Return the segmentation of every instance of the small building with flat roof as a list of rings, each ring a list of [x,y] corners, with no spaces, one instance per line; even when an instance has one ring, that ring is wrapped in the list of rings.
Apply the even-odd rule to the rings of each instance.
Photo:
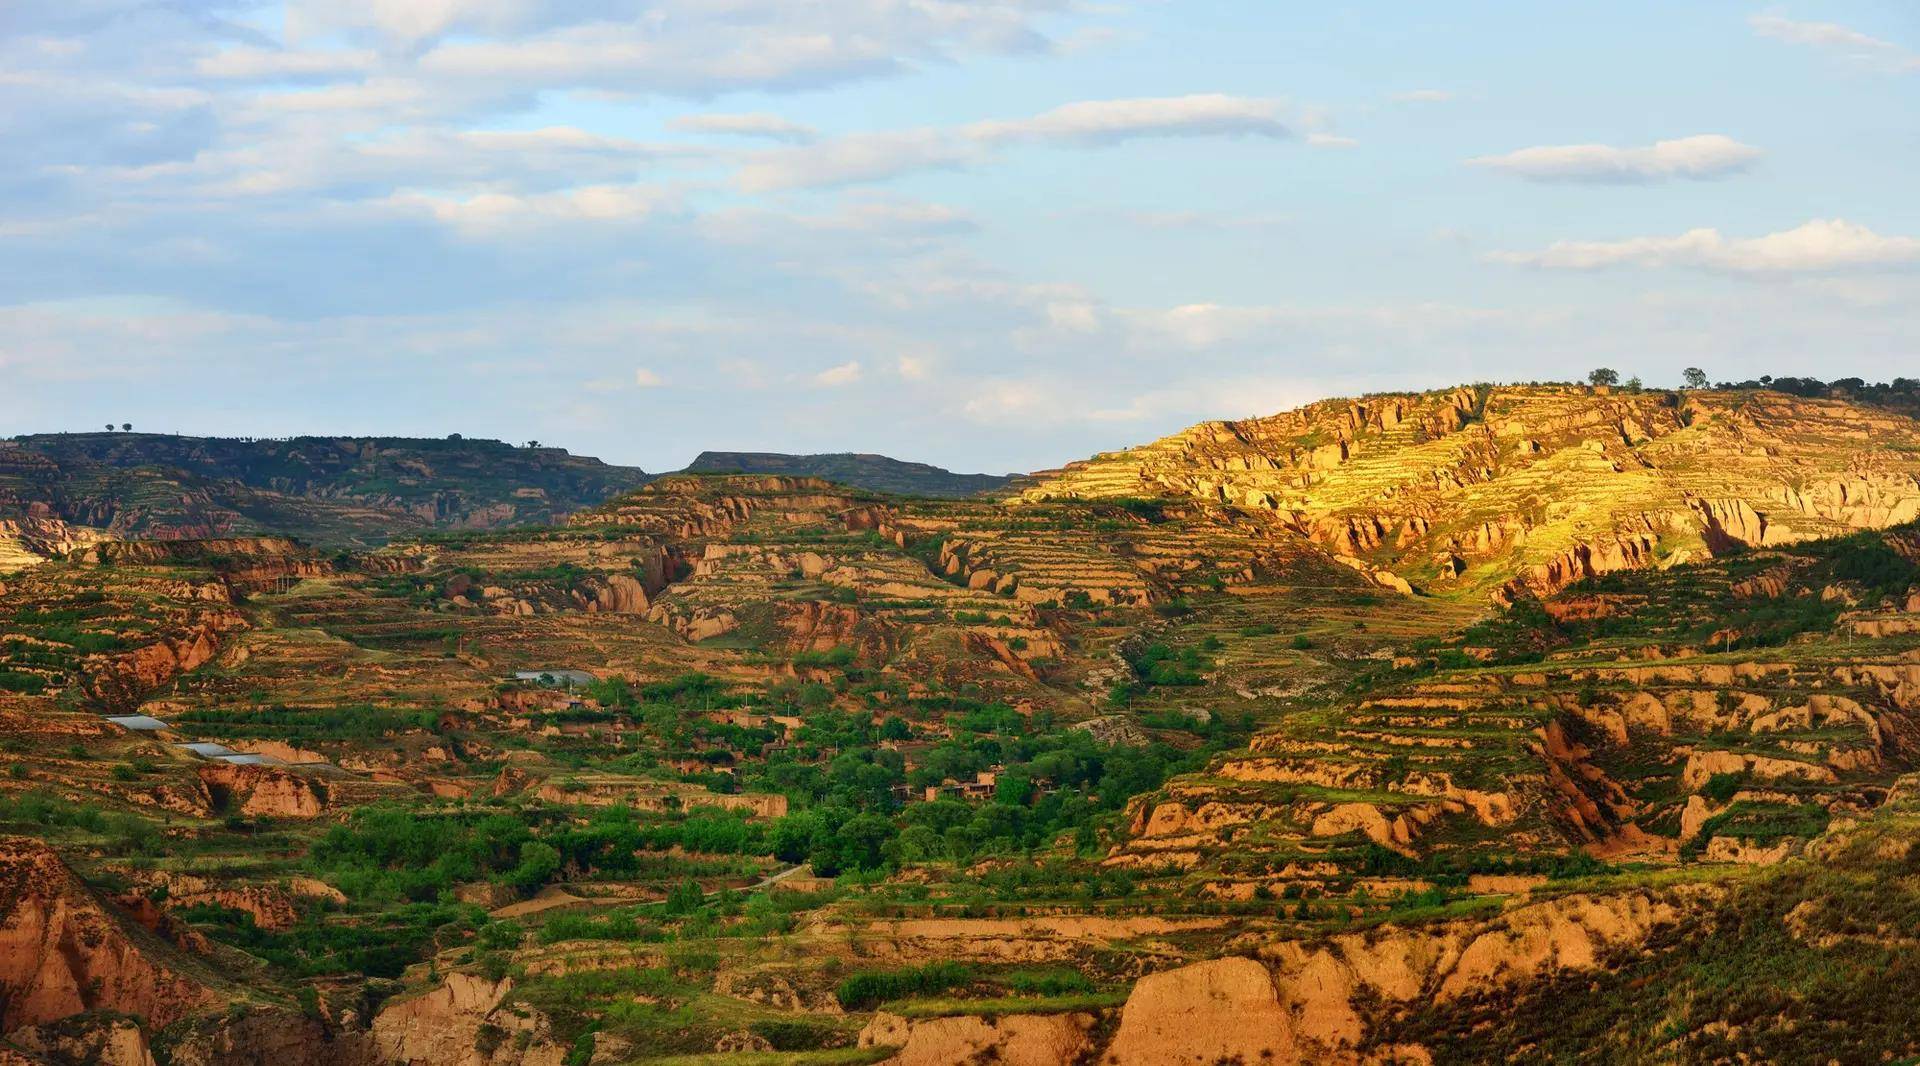
[[[239,754],[232,749],[222,744],[210,742],[194,742],[176,745],[181,749],[203,758],[212,759],[218,759]]]

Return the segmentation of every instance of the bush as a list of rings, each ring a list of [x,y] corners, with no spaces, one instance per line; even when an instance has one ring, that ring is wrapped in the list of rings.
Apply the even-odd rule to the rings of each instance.
[[[16,671],[0,671],[0,689],[24,695],[38,695],[44,692],[47,685],[46,680],[39,675]]]
[[[1053,996],[1094,992],[1094,983],[1081,972],[1069,969],[1055,969],[1015,971],[1007,976],[1007,985],[1018,994],[1034,996]]]
[[[1725,804],[1739,791],[1742,781],[1742,775],[1737,773],[1716,773],[1710,777],[1701,790],[1702,794],[1717,803]]]
[[[888,1001],[914,996],[932,996],[941,994],[971,982],[974,976],[972,967],[959,962],[943,961],[921,966],[889,971],[859,971],[843,979],[835,989],[836,998],[847,1009],[870,1009]]]

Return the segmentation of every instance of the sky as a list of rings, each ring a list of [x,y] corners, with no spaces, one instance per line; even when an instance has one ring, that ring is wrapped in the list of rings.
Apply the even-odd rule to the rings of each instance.
[[[0,434],[94,429],[110,420],[148,431],[222,435],[381,434],[532,440],[655,470],[678,468],[702,450],[874,451],[969,471],[1033,470],[1152,439],[1204,419],[1265,415],[1326,396],[1486,381],[1573,380],[1597,365],[1666,385],[1697,365],[1717,381],[1771,375],[1920,377],[1920,5],[1898,0],[1768,5],[1640,0],[1325,4],[1183,0],[10,0],[0,4]]]

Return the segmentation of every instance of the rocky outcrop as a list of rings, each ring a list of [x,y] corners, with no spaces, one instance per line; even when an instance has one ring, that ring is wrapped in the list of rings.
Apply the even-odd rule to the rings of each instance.
[[[244,618],[229,608],[208,609],[196,620],[154,642],[125,653],[95,656],[88,660],[86,674],[88,691],[99,703],[112,708],[126,710],[137,707],[142,700],[180,675],[213,660],[220,651],[222,634],[246,625]],[[224,590],[224,586],[216,584],[210,587]]]
[[[1508,994],[1548,975],[1601,968],[1615,952],[1632,951],[1656,930],[1677,923],[1704,889],[1691,889],[1688,895],[1665,897],[1644,893],[1567,897],[1516,907],[1491,921],[1457,921],[1430,927],[1337,936],[1321,943],[1277,942],[1259,950],[1259,958],[1223,958],[1195,964],[1141,978],[1131,993],[1102,1062],[1114,1066],[1235,1061],[1286,1064],[1425,1061],[1424,1049],[1413,1047],[1368,1048],[1367,1041],[1375,1011],[1424,1002],[1445,1002],[1471,996]]]
[[[1533,565],[1502,587],[1496,594],[1497,601],[1508,603],[1521,596],[1545,597],[1587,578],[1624,570],[1647,568],[1653,564],[1659,538],[1649,533],[1628,535],[1590,543],[1579,543],[1558,553],[1544,562]]]
[[[88,1066],[157,1066],[144,1032],[135,1021],[123,1017],[82,1015],[56,1023],[19,1029],[7,1034],[6,1039],[24,1051],[41,1057],[44,1061],[60,1064],[84,1064]],[[6,1066],[6,1059],[0,1057],[0,1066]]]
[[[72,525],[53,515],[43,506],[29,506],[24,514],[0,518],[0,574],[38,564],[45,559],[58,558],[96,542],[105,535],[85,526]]]
[[[291,927],[298,919],[294,892],[275,885],[244,885],[224,884],[209,878],[191,875],[163,873],[155,876],[147,884],[147,893],[139,898],[158,896],[170,907],[216,906],[249,914],[260,929],[283,930]],[[299,879],[301,883],[294,888],[306,888],[302,895],[343,903],[346,899],[328,885],[308,879]]]
[[[882,1060],[885,1066],[940,1066],[968,1062],[990,1062],[1007,1066],[1054,1066],[1079,1061],[1090,1049],[1090,1032],[1098,1019],[1092,1013],[1016,1014],[988,1017],[969,1015],[913,1020],[880,1011],[859,1035],[859,1047],[895,1047],[899,1049],[892,1057]]]
[[[30,838],[0,838],[0,1031],[50,1022],[87,1010],[106,1010],[140,1016],[157,1029],[215,1001],[209,988],[166,957],[169,949],[121,916],[79,880],[49,847]]]
[[[367,1031],[343,1027],[286,1009],[251,1006],[230,1010],[220,1015],[198,1018],[161,1035],[162,1050],[169,1066],[391,1066],[377,1052]]]
[[[490,982],[475,975],[455,972],[433,990],[386,1005],[373,1020],[370,1037],[379,1061],[396,1066],[561,1066],[567,1050],[555,1043],[545,1017],[534,1011],[506,1007],[513,981]]]
[[[585,602],[585,609],[590,613],[603,613],[641,615],[647,613],[651,605],[647,590],[639,579],[625,574],[611,574],[591,578],[575,591]]]
[[[283,768],[222,763],[200,767],[199,777],[214,798],[216,806],[227,807],[245,815],[261,817],[305,818],[318,817],[328,809],[328,789],[322,782]]]
[[[1718,554],[1742,547],[1756,547],[1782,541],[1778,527],[1770,527],[1766,517],[1758,512],[1745,499],[1699,499],[1692,502],[1704,525],[1703,536],[1711,550]]]
[[[1106,1066],[1201,1066],[1223,1061],[1288,1063],[1306,1061],[1292,1018],[1280,1003],[1273,977],[1264,964],[1249,958],[1220,958],[1141,978],[1129,996],[1117,1030],[1102,1060]]]

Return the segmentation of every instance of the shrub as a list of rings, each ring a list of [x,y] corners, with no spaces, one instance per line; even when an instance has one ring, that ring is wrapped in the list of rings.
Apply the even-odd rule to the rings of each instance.
[[[1027,970],[1015,971],[1007,976],[1007,985],[1020,995],[1051,996],[1086,993],[1094,990],[1094,983],[1080,971],[1062,968],[1051,968],[1042,970]]]
[[[16,671],[0,671],[0,689],[24,695],[40,695],[46,690],[46,680],[39,675]]]
[[[859,971],[843,979],[835,989],[836,998],[848,1009],[870,1009],[882,1003],[911,996],[929,996],[938,995],[969,983],[975,976],[972,967],[958,962],[942,961],[921,966],[889,971]]]
[[[1710,777],[1701,790],[1702,794],[1717,803],[1726,803],[1739,791],[1743,775],[1735,773],[1716,773]]]

